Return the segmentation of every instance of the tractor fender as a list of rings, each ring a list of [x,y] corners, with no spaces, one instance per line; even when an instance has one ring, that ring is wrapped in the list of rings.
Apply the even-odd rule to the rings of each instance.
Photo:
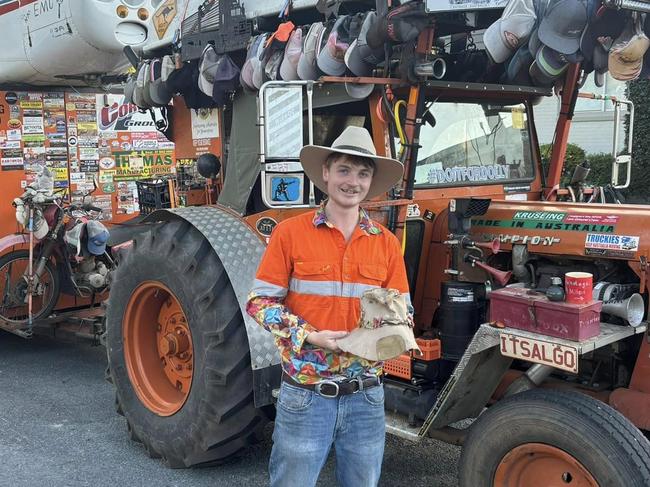
[[[272,393],[273,389],[279,388],[281,371],[280,364],[280,356],[272,335],[251,318],[246,311],[247,296],[252,288],[255,275],[266,246],[242,218],[231,210],[220,205],[212,206],[190,207],[160,210],[154,212],[142,221],[147,222],[159,222],[182,219],[188,222],[202,234],[209,243],[222,263],[236,295],[247,333],[254,380],[255,406],[259,407],[273,403]]]
[[[13,234],[10,234],[4,237],[0,238],[0,255],[4,253],[8,249],[17,245],[25,245],[29,244],[29,234],[23,233],[17,233]]]

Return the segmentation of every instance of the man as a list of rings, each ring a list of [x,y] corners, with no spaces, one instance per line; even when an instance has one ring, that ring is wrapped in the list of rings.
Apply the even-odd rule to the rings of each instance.
[[[247,308],[248,313],[273,334],[281,355],[283,378],[278,403],[269,469],[272,487],[314,486],[332,445],[336,450],[337,481],[344,487],[376,486],[380,477],[385,438],[384,405],[381,363],[368,361],[340,350],[336,342],[359,325],[361,294],[369,288],[393,288],[409,297],[405,268],[398,239],[382,226],[372,221],[359,204],[364,200],[384,193],[402,178],[403,165],[395,160],[377,156],[369,133],[363,128],[348,126],[331,147],[307,146],[302,149],[300,159],[307,177],[329,197],[320,208],[283,221],[275,228],[259,268]]]

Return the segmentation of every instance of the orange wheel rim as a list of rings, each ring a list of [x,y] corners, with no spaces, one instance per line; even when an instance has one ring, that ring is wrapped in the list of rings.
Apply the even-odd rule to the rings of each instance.
[[[541,443],[528,443],[516,447],[505,455],[498,466],[494,478],[494,485],[501,487],[513,487],[517,486],[536,487],[560,487],[564,486],[577,487],[598,487],[598,483],[583,465],[571,455],[561,449]]]
[[[182,408],[190,392],[193,374],[193,343],[188,321],[176,296],[162,283],[154,281],[147,281],[138,286],[132,294],[126,309],[122,325],[125,360],[129,377],[139,399],[148,409],[160,416],[171,416]]]

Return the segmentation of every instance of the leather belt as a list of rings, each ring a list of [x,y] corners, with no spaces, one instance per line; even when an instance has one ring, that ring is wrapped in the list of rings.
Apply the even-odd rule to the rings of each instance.
[[[348,379],[337,381],[323,380],[316,384],[302,384],[297,382],[285,373],[282,373],[282,380],[293,386],[304,389],[311,390],[326,398],[335,398],[340,396],[352,394],[374,387],[381,385],[382,381],[381,377],[372,377]]]

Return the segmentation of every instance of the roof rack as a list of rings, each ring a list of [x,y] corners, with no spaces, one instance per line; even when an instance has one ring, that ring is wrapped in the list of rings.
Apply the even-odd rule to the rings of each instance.
[[[219,54],[245,49],[251,35],[251,24],[246,18],[244,9],[239,0],[206,0],[199,7],[197,12],[181,22],[181,60],[186,61],[200,58],[203,51],[208,44],[213,45],[215,51]]]

